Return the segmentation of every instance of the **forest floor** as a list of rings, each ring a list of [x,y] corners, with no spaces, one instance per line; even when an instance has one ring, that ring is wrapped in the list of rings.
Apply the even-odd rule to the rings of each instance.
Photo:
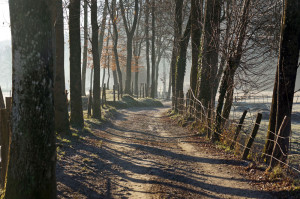
[[[253,181],[248,180],[240,174],[241,170],[245,170],[245,162],[233,158],[230,154],[222,153],[202,138],[177,125],[166,114],[168,107],[160,108],[132,108],[119,111],[113,120],[101,126],[90,121],[90,131],[85,131],[74,140],[64,140],[68,145],[60,146],[60,152],[58,152],[57,176],[58,198],[87,198],[91,199],[102,198],[143,198],[219,198],[274,198],[269,192],[260,190],[259,186],[253,186]]]

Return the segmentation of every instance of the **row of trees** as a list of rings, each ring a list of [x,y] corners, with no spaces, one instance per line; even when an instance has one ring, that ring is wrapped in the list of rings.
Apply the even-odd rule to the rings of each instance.
[[[156,83],[158,78],[158,64],[166,49],[166,40],[163,35],[159,40],[155,36],[156,30],[163,32],[164,25],[156,29],[156,24],[164,20],[156,20],[156,9],[154,0],[134,1],[123,0],[100,1],[100,7],[97,0],[71,0],[67,3],[60,0],[50,1],[42,0],[37,2],[30,0],[20,1],[9,1],[12,41],[13,82],[12,131],[7,175],[3,198],[56,198],[56,178],[55,174],[56,158],[55,132],[67,135],[70,131],[70,125],[77,128],[83,128],[84,124],[81,95],[85,95],[86,71],[89,59],[88,55],[91,51],[93,71],[93,117],[101,120],[100,91],[100,61],[106,40],[106,61],[111,56],[115,66],[113,72],[114,82],[120,85],[121,91],[132,95],[131,84],[131,72],[135,72],[136,86],[135,90],[137,93],[139,60],[145,42],[147,61],[147,87],[152,89],[151,96],[155,96]],[[68,22],[70,54],[70,117],[68,111],[68,102],[65,90],[64,57],[64,43],[67,42],[64,37],[64,22],[67,17]],[[81,4],[83,5],[84,33],[83,51],[81,51]],[[120,63],[122,57],[126,57],[125,84],[123,88],[123,76]],[[126,45],[117,40],[126,33]],[[109,39],[111,37],[113,53],[108,53]],[[126,46],[126,55],[120,56],[120,50]],[[152,64],[152,75],[150,80],[150,51]],[[64,13],[64,8],[68,8],[68,18]],[[91,22],[91,34],[88,30],[89,26],[87,21]],[[88,20],[88,13],[89,7],[91,14]],[[159,48],[156,50],[157,42],[159,42]],[[170,2],[164,3],[166,8]],[[150,39],[152,44],[152,49],[150,50]],[[91,42],[91,50],[87,49]],[[150,95],[149,89],[146,95]],[[98,21],[101,15],[100,24]]]
[[[234,88],[246,90],[266,87],[259,84],[264,81],[273,64],[272,60],[279,55],[270,121],[269,131],[277,134],[284,115],[290,119],[299,57],[300,13],[300,2],[291,0],[280,1],[266,0],[249,1],[221,0],[160,0],[156,1],[152,0],[139,1],[135,0],[107,0],[103,1],[71,0],[67,2],[69,31],[70,57],[70,121],[68,112],[67,97],[65,91],[64,56],[64,8],[62,0],[48,1],[17,0],[9,1],[12,37],[13,81],[12,133],[8,168],[4,198],[56,198],[55,165],[56,161],[55,130],[59,133],[68,133],[70,124],[81,129],[84,125],[81,96],[85,94],[85,80],[88,57],[88,46],[91,42],[91,52],[93,63],[93,117],[101,120],[100,93],[100,61],[104,54],[107,60],[111,57],[115,65],[113,72],[114,82],[119,84],[125,94],[131,94],[132,71],[135,73],[135,92],[137,91],[138,79],[137,69],[141,62],[140,57],[146,57],[146,74],[147,96],[155,97],[157,90],[159,64],[162,58],[170,58],[170,77],[169,89],[175,112],[178,105],[177,97],[183,96],[184,81],[188,57],[190,53],[188,46],[191,40],[191,59],[190,90],[208,111],[207,116],[216,120],[215,130],[207,135],[215,141],[220,139],[222,120],[228,118],[233,99]],[[84,33],[83,52],[81,52],[81,4],[83,5]],[[126,65],[121,67],[120,50],[126,47]],[[279,142],[285,153],[288,149],[288,139],[283,139]],[[107,48],[112,41],[112,53],[104,53],[103,49],[108,50],[104,46],[105,40]],[[88,8],[90,8],[91,33],[88,32]],[[272,142],[266,144],[266,153],[269,154],[272,147]],[[290,121],[283,136],[290,135]],[[278,152],[277,158],[285,161],[285,156]],[[281,24],[279,12],[283,8],[283,15]],[[218,87],[219,88],[218,103],[215,108]],[[272,133],[268,133],[268,138],[272,141]],[[278,53],[278,43],[280,43],[280,49]],[[81,54],[83,58],[81,66]],[[216,115],[212,114],[216,109]]]
[[[286,161],[289,144],[289,138],[291,130],[291,117],[297,70],[299,65],[300,19],[299,3],[291,0],[279,1],[253,1],[247,0],[241,1],[203,0],[191,0],[190,17],[184,23],[183,14],[184,2],[179,0],[175,3],[174,34],[174,41],[171,61],[173,108],[176,112],[183,94],[183,80],[186,66],[187,47],[191,36],[192,60],[189,96],[195,96],[203,104],[196,109],[207,115],[210,126],[207,130],[207,136],[215,142],[220,140],[224,123],[229,117],[232,104],[234,90],[238,88],[246,92],[250,89],[260,91],[268,88],[268,74],[276,69],[274,60],[279,56],[273,94],[273,99],[266,145],[264,151],[268,163],[273,155],[276,160]],[[278,139],[278,146],[274,147],[275,138],[279,131],[285,115],[288,120],[287,126]],[[215,108],[216,97],[219,97]],[[274,161],[273,167],[279,163]],[[282,8],[282,15],[278,14]],[[184,33],[182,30],[185,24]],[[265,81],[262,85],[261,80]]]

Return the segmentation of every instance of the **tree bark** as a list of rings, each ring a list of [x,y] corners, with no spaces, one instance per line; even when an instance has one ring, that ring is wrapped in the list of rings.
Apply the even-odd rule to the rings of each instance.
[[[134,17],[133,23],[131,28],[130,30],[129,25],[126,18],[124,5],[123,4],[123,0],[120,0],[120,6],[125,29],[127,37],[127,53],[126,72],[125,89],[125,93],[127,94],[131,94],[131,73],[132,51],[132,43],[134,34],[137,24],[139,8],[139,4],[138,0],[135,0]]]
[[[285,0],[284,3],[283,15],[281,31],[281,37],[279,54],[278,69],[278,77],[277,98],[276,117],[275,134],[278,134],[282,122],[285,116],[288,118],[287,124],[280,136],[285,138],[278,138],[278,144],[275,148],[273,153],[274,157],[284,162],[286,161],[289,148],[289,138],[291,130],[291,117],[293,102],[295,87],[296,77],[298,65],[300,45],[300,12],[299,14],[300,6],[300,2],[292,0]],[[275,162],[277,163],[271,166],[276,166],[279,162]]]
[[[233,54],[229,56],[220,87],[218,103],[216,111],[216,124],[215,131],[213,135],[213,141],[219,141],[220,137],[221,133],[222,134],[221,130],[222,118],[221,116],[223,108],[224,100],[226,92],[230,92],[231,87],[230,89],[229,87],[231,82],[233,82],[234,75],[237,69],[240,65],[240,63],[243,53],[243,44],[245,39],[247,26],[248,26],[248,22],[249,18],[248,14],[250,7],[250,0],[245,0],[242,9],[242,16],[240,26],[240,30],[237,34],[237,37],[236,42],[233,47],[235,49]]]
[[[53,91],[54,87],[53,50],[53,26],[51,18],[51,6],[55,6],[54,1],[16,0],[14,1],[9,1],[11,29],[12,34],[13,80],[12,131],[8,170],[6,180],[6,189],[3,198],[11,199],[14,198],[40,198],[51,199],[56,198],[56,176],[55,172],[56,164],[56,155],[54,109],[54,95]]]
[[[203,34],[202,33],[203,39],[202,48],[200,60],[201,69],[200,80],[200,86],[198,96],[199,99],[205,107],[212,107],[211,104],[214,104],[214,100],[212,103],[212,93],[213,83],[218,65],[218,61],[219,41],[220,37],[219,36],[220,28],[221,0],[206,0],[205,7],[205,16]]]
[[[70,49],[70,97],[71,115],[70,122],[73,127],[83,128],[84,124],[83,115],[82,105],[81,92],[81,61],[80,28],[80,0],[70,0],[69,9],[69,27]]]
[[[183,36],[180,41],[179,48],[180,46],[180,51],[178,60],[176,66],[176,92],[178,92],[178,94],[181,90],[183,93],[184,79],[186,68],[187,50],[190,39],[191,27],[191,18],[189,18],[189,20],[186,26],[186,28]]]
[[[83,55],[82,72],[82,91],[81,91],[83,96],[86,96],[85,88],[86,82],[86,74],[87,62],[87,58],[88,40],[88,9],[87,0],[83,0],[84,2],[84,38]]]
[[[191,33],[192,53],[192,62],[190,78],[190,86],[193,92],[196,93],[197,82],[198,72],[198,60],[200,49],[200,42],[202,31],[201,23],[202,15],[203,4],[203,0],[192,0],[191,3]]]
[[[53,5],[54,9],[53,23],[55,31],[55,46],[54,63],[55,71],[54,94],[55,116],[55,128],[58,133],[68,134],[70,132],[69,123],[69,118],[67,101],[67,97],[65,91],[65,85],[64,62],[64,32],[63,13],[62,0],[57,0],[55,5]]]
[[[116,18],[115,12],[116,4],[116,0],[112,0],[111,4],[111,8],[109,12],[110,13],[110,17],[112,21],[113,25],[113,48],[116,65],[118,76],[118,81],[121,97],[123,93],[123,85],[122,72],[120,68],[119,58],[118,53],[118,33],[117,24],[116,20],[112,20]],[[105,0],[106,4],[106,5],[109,9],[108,4],[108,0]]]
[[[172,54],[171,61],[170,69],[172,76],[171,74],[171,79],[172,85],[171,83],[172,91],[172,107],[174,108],[175,103],[176,91],[176,81],[175,77],[176,69],[176,64],[177,58],[179,51],[179,42],[182,32],[182,24],[183,22],[182,17],[183,1],[181,0],[175,0],[175,12],[174,31],[174,37]]]
[[[100,96],[100,67],[98,41],[98,33],[99,29],[97,19],[97,0],[91,0],[91,13],[92,33],[92,52],[93,56],[94,74],[93,94],[93,113],[92,117],[100,120],[101,119],[101,115]]]
[[[102,20],[99,34],[98,43],[98,49],[99,57],[99,61],[98,61],[100,65],[101,56],[102,58],[103,43],[105,31],[106,23],[107,14],[107,10],[108,8],[106,3],[105,3],[102,15]],[[97,25],[98,27],[98,22]],[[99,31],[99,28],[98,29]]]
[[[155,98],[155,87],[156,83],[155,76],[156,73],[154,72],[156,71],[155,64],[155,0],[152,0],[152,31],[152,50],[151,55],[152,63],[152,72],[151,77],[152,81],[151,88],[151,98]]]
[[[266,163],[269,164],[270,159],[270,155],[271,157],[274,146],[275,132],[276,119],[277,103],[277,98],[278,78],[278,66],[277,68],[275,78],[274,86],[273,91],[272,101],[269,119],[268,129],[267,134],[267,136],[263,152],[266,155],[262,155],[266,158]]]
[[[146,92],[146,97],[150,96],[149,95],[148,90],[149,92],[150,78],[150,50],[149,33],[149,0],[146,0],[145,17],[145,29],[146,45],[146,59],[147,71]]]

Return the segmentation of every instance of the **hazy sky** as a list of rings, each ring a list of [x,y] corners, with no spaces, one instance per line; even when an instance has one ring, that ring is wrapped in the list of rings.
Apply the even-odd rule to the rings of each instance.
[[[11,36],[9,25],[10,25],[9,13],[8,0],[0,0],[0,33],[0,41],[6,40],[10,40]]]

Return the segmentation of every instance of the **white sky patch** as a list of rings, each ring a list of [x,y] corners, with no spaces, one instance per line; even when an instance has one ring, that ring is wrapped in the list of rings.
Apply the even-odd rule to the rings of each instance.
[[[0,41],[9,40],[11,40],[10,23],[9,9],[8,0],[0,0]]]

